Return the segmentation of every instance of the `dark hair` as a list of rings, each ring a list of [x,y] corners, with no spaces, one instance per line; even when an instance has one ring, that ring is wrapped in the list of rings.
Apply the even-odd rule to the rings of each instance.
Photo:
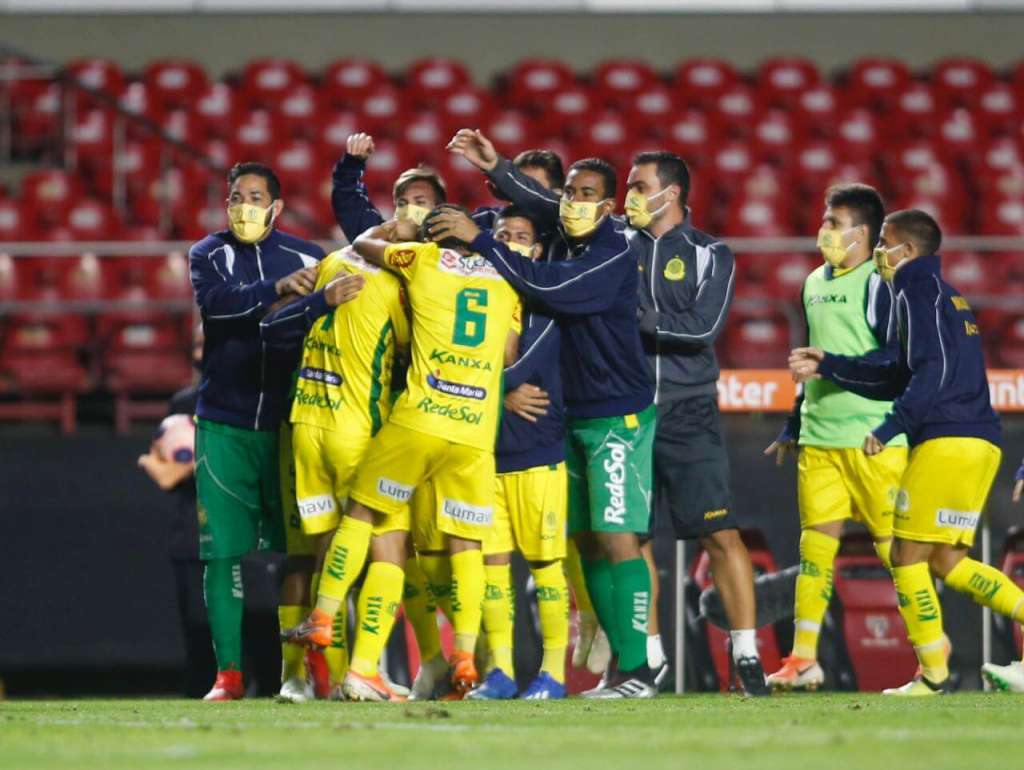
[[[690,172],[684,160],[676,154],[666,151],[650,151],[639,153],[633,158],[632,166],[656,164],[656,174],[663,189],[671,185],[678,185],[681,191],[679,200],[680,208],[685,208],[690,190]]]
[[[267,165],[257,162],[241,162],[236,164],[228,171],[227,178],[229,189],[242,175],[256,175],[265,179],[271,199],[276,201],[281,195],[281,187],[279,179],[275,172]]]
[[[500,221],[511,218],[521,218],[527,220],[531,225],[534,231],[534,236],[536,240],[539,235],[539,231],[537,223],[534,219],[527,211],[520,207],[515,205],[511,205],[502,209],[498,214],[495,221],[495,225]]]
[[[419,235],[419,240],[423,242],[430,242],[434,240],[429,233],[428,225],[433,218],[445,210],[453,210],[461,212],[467,216],[471,216],[470,211],[466,208],[456,204],[448,203],[444,203],[437,206],[428,213],[420,226]],[[454,237],[449,237],[437,243],[440,248],[451,249],[468,248],[468,243]]]
[[[936,254],[940,247],[942,239],[941,229],[933,217],[924,211],[917,209],[909,209],[890,213],[884,221],[898,232],[903,238],[914,243],[919,253],[923,256]]]
[[[826,191],[825,204],[832,208],[843,207],[850,210],[854,226],[866,225],[868,229],[869,248],[873,248],[879,239],[882,225],[885,215],[884,204],[879,192],[869,185],[855,183],[833,185]]]
[[[560,157],[551,150],[533,149],[521,152],[514,159],[513,163],[518,169],[529,168],[540,168],[545,172],[551,184],[551,189],[560,189],[564,186],[565,174],[563,163]]]
[[[603,198],[615,198],[617,191],[617,182],[615,169],[607,162],[598,158],[587,158],[576,161],[569,167],[569,173],[576,171],[588,171],[596,173],[602,177],[605,186]]]
[[[395,181],[393,189],[393,200],[397,200],[413,182],[424,181],[428,183],[434,188],[438,203],[447,202],[446,184],[438,172],[426,166],[420,166],[403,171]]]

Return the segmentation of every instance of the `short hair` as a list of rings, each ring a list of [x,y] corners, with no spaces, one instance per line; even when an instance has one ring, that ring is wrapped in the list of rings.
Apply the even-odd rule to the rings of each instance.
[[[598,158],[592,157],[578,160],[569,167],[569,173],[576,171],[588,171],[596,173],[602,177],[605,188],[603,198],[615,198],[617,191],[617,182],[615,169],[608,162]]]
[[[918,209],[909,209],[890,213],[884,221],[893,228],[904,238],[914,244],[921,255],[933,255],[937,253],[940,247],[942,239],[941,229],[933,217],[926,212]]]
[[[687,202],[690,189],[690,173],[687,165],[681,157],[668,151],[648,151],[639,153],[633,158],[632,166],[656,164],[656,174],[663,188],[673,185],[678,185],[681,191],[680,206],[684,208]]]
[[[418,166],[403,171],[395,181],[393,189],[393,200],[396,200],[404,194],[409,185],[417,181],[425,181],[431,185],[435,191],[438,203],[447,202],[447,189],[444,180],[436,170],[423,165]]]
[[[521,207],[514,205],[509,205],[502,209],[498,214],[495,223],[499,221],[511,218],[521,218],[527,220],[533,228],[535,240],[539,235],[539,229],[536,221],[526,210]]]
[[[869,185],[859,183],[835,184],[827,190],[825,198],[826,206],[833,208],[842,207],[849,209],[855,226],[866,225],[868,229],[870,248],[878,242],[885,214],[884,203],[878,191]]]
[[[560,189],[564,186],[565,178],[564,166],[560,157],[553,151],[541,149],[534,149],[521,152],[514,159],[513,164],[520,169],[530,167],[544,169],[553,189]]]
[[[240,162],[231,167],[227,175],[227,181],[230,188],[242,175],[256,175],[265,179],[271,199],[276,201],[281,195],[281,186],[280,181],[273,169],[263,163],[251,162]]]
[[[429,242],[433,240],[430,235],[428,228],[428,224],[432,218],[436,216],[445,210],[453,210],[461,212],[467,216],[471,216],[470,212],[466,207],[451,203],[442,203],[430,211],[426,216],[420,226],[419,235],[419,240],[423,242]],[[469,244],[455,237],[449,237],[436,243],[442,248],[449,249],[468,248]]]

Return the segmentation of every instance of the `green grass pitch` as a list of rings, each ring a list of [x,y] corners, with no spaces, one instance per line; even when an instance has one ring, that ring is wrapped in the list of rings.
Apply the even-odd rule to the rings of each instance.
[[[732,696],[699,695],[601,704],[578,699],[558,702],[366,704],[330,703],[291,705],[265,700],[220,704],[167,700],[0,701],[0,767],[33,770],[45,768],[189,768],[298,770],[302,768],[361,770],[469,769],[476,770],[535,770],[624,768],[688,770],[813,768],[817,770],[978,768],[1016,770],[1024,761],[1019,739],[1024,713],[1024,696],[973,693],[921,700],[895,700],[872,694],[797,694],[754,701]]]

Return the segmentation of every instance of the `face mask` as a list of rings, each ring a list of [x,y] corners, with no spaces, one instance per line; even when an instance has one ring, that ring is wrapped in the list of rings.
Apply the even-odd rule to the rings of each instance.
[[[412,204],[404,204],[395,209],[395,216],[399,219],[406,219],[411,220],[420,226],[430,212],[430,209]]]
[[[847,257],[849,248],[854,244],[847,246],[842,246],[842,237],[847,231],[840,231],[823,227],[819,231],[816,245],[826,262],[837,269]]]
[[[249,204],[240,203],[228,206],[229,227],[239,241],[250,244],[255,243],[263,239],[271,228],[274,218],[272,207],[264,208]]]
[[[570,201],[563,197],[560,201],[559,208],[560,219],[567,235],[573,238],[580,238],[590,234],[597,228],[601,218],[598,214],[598,208],[606,201],[594,202],[576,202]]]
[[[506,241],[505,245],[512,251],[522,255],[527,258],[532,259],[533,257],[533,245],[527,245],[510,241]]]
[[[889,261],[889,254],[894,251],[904,248],[904,243],[890,249],[880,246],[875,248],[873,252],[873,256],[877,271],[884,281],[891,283],[898,269],[907,261],[905,257],[899,260],[895,266],[891,265]]]
[[[648,197],[634,188],[629,191],[625,200],[625,211],[631,226],[637,229],[644,229],[653,221],[654,217],[661,213],[669,204],[667,201],[654,211],[649,211],[649,203],[662,196],[668,188],[664,189],[653,196]]]

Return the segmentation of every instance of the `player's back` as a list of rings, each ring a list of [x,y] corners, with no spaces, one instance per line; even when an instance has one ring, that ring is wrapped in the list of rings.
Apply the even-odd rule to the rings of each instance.
[[[313,325],[303,343],[302,359],[298,372],[291,421],[332,429],[364,430],[372,434],[378,431],[391,408],[388,397],[396,345],[408,345],[410,331],[403,300],[403,289],[398,278],[387,271],[366,262],[349,247],[329,254],[321,264],[315,289],[321,290],[334,279],[347,274],[362,274],[366,283],[356,298],[333,309]]]
[[[395,405],[391,420],[406,427],[489,451],[494,449],[502,397],[501,386],[506,342],[519,302],[510,285],[480,255],[466,255],[428,243],[407,243],[390,246],[385,255],[386,263],[405,278],[412,315],[412,358],[405,392]]]

